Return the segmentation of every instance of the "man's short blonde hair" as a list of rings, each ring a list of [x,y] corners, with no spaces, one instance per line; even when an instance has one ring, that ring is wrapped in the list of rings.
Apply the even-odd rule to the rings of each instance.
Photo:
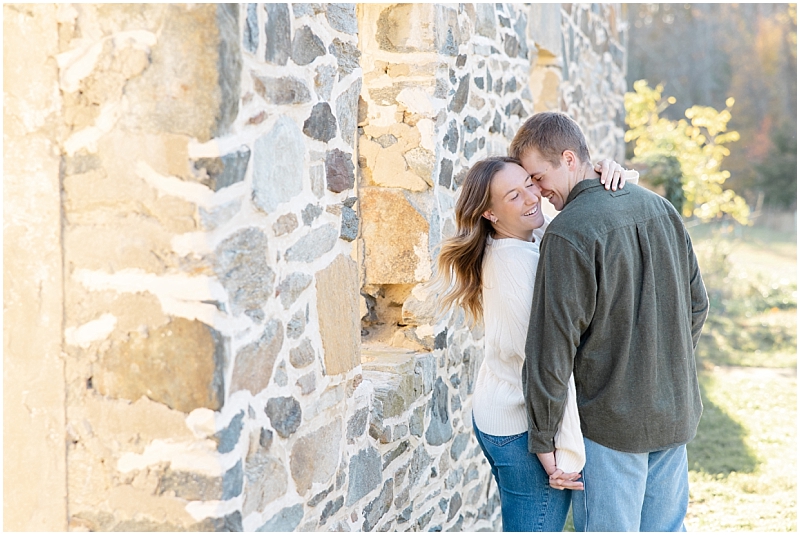
[[[590,155],[584,134],[578,124],[566,114],[559,112],[541,112],[535,114],[526,120],[515,136],[509,148],[509,156],[521,161],[531,150],[535,150],[547,161],[556,167],[560,167],[561,156],[565,150],[571,150],[578,156],[582,163],[590,163]]]

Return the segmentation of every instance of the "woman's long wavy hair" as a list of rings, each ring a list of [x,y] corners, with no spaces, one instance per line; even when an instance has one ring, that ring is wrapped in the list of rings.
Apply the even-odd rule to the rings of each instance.
[[[508,157],[491,157],[476,163],[469,171],[462,186],[462,190],[455,206],[456,228],[456,235],[443,241],[437,260],[433,287],[438,291],[437,307],[440,315],[455,306],[460,307],[465,311],[468,321],[472,326],[483,318],[482,287],[482,266],[487,239],[493,232],[492,224],[481,215],[490,207],[490,185],[495,175],[509,163],[519,164],[518,160]]]

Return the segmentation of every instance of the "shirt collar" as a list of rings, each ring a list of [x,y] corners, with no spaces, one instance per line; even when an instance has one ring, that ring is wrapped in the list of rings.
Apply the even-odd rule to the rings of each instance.
[[[574,199],[584,191],[594,188],[603,186],[600,182],[599,178],[588,178],[579,182],[574,186],[569,195],[564,205],[564,208]]]

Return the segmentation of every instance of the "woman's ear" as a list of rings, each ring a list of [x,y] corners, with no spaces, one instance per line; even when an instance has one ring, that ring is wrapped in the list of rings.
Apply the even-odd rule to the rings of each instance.
[[[481,215],[488,220],[493,223],[497,221],[496,217],[492,214],[490,210],[487,210]]]

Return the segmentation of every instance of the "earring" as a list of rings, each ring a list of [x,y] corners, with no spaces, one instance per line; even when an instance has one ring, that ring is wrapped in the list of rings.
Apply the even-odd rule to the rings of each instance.
[[[492,216],[491,220],[493,224],[494,223],[497,223],[498,220],[496,216]]]

